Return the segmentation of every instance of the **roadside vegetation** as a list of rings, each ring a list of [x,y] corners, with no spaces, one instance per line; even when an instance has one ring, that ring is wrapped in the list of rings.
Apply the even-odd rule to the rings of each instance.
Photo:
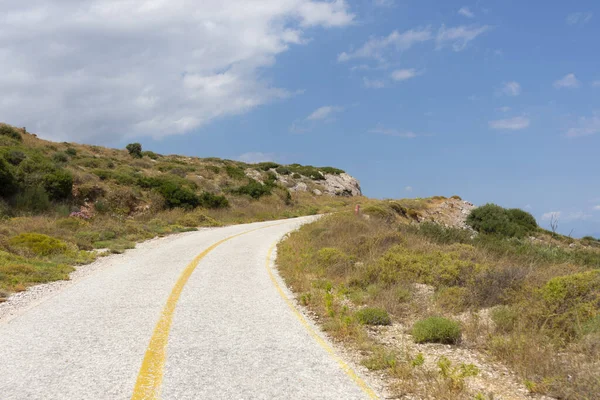
[[[290,235],[278,248],[278,264],[282,275],[301,303],[317,314],[325,329],[332,337],[353,347],[363,356],[363,364],[373,370],[385,371],[396,394],[424,398],[456,399],[469,398],[487,399],[494,395],[470,389],[467,383],[481,372],[469,362],[450,361],[450,357],[429,355],[426,351],[446,351],[444,346],[474,351],[509,367],[532,394],[544,394],[565,399],[594,399],[600,391],[600,246],[595,238],[576,240],[540,229],[531,215],[521,210],[507,210],[492,204],[475,209],[467,219],[470,229],[445,227],[426,220],[427,210],[443,198],[398,201],[366,201],[361,217],[348,211],[326,216]]]
[[[42,140],[22,130],[0,123],[0,302],[12,292],[25,290],[29,285],[67,278],[74,265],[89,263],[101,254],[118,253],[135,246],[136,242],[167,234],[190,231],[198,228],[302,216],[342,209],[350,204],[349,198],[313,195],[311,191],[294,193],[289,188],[302,181],[310,189],[317,188],[325,173],[339,174],[343,171],[329,167],[319,168],[294,164],[287,167],[273,162],[254,164],[212,158],[206,159],[160,154],[143,150],[139,143],[132,143],[122,150],[69,143],[56,143]],[[287,186],[277,179],[277,174],[287,177]]]

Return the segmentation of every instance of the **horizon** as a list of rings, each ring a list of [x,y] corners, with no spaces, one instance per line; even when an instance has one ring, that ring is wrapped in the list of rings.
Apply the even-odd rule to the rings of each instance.
[[[514,1],[496,4],[490,1],[413,1],[387,0],[359,1],[267,0],[251,5],[240,0],[209,1],[198,11],[188,1],[121,3],[97,0],[81,5],[71,2],[49,5],[39,0],[20,4],[2,4],[0,83],[5,91],[0,104],[0,121],[24,127],[45,139],[123,148],[129,142],[140,142],[147,151],[202,157],[218,157],[247,162],[269,161],[338,167],[360,180],[364,195],[375,198],[401,198],[457,195],[477,205],[492,203],[531,212],[545,229],[554,216],[563,234],[600,236],[600,190],[597,161],[600,144],[600,57],[593,49],[599,35],[600,6],[591,0],[570,4],[550,4],[536,0],[525,5]]]

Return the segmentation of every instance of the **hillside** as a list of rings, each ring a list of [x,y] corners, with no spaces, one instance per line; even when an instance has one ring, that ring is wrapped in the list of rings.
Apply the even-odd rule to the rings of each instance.
[[[362,195],[358,181],[343,171],[335,168],[277,164],[271,162],[252,164],[229,160],[164,155],[142,150],[138,143],[121,150],[73,143],[56,143],[40,139],[34,134],[0,123],[0,299],[13,291],[23,290],[31,284],[65,278],[74,264],[87,263],[103,252],[119,252],[134,246],[135,242],[161,235],[195,229],[200,226],[211,226],[286,218],[332,211],[348,206],[352,197]]]

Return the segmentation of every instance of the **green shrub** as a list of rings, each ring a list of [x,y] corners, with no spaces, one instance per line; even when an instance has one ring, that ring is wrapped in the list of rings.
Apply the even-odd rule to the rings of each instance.
[[[273,162],[263,162],[256,164],[256,168],[261,170],[264,171],[268,171],[271,169],[275,169],[281,166],[280,165],[280,164]]]
[[[293,173],[292,176],[293,179],[301,179],[301,175],[297,173]]]
[[[45,189],[47,193],[51,200],[60,200],[65,199],[71,196],[72,192],[73,182],[73,177],[69,172],[65,170],[60,169],[43,177],[43,180]]]
[[[4,154],[4,159],[11,164],[15,166],[17,166],[27,158],[26,154],[21,151],[15,150],[11,150]]]
[[[211,209],[225,208],[229,207],[229,203],[228,199],[224,196],[220,195],[216,195],[208,192],[203,192],[199,197],[199,205],[204,208],[213,208]]]
[[[487,204],[473,210],[468,216],[466,221],[468,225],[478,232],[486,234],[493,234],[508,237],[522,237],[538,228],[537,223],[532,215],[524,211],[516,209],[512,209],[508,210],[494,204]]]
[[[23,140],[21,134],[14,128],[8,125],[2,124],[0,124],[0,136],[6,136],[12,139],[19,140],[17,141],[21,141]]]
[[[142,145],[139,143],[131,143],[126,146],[126,148],[130,155],[134,158],[141,158],[143,157],[142,152]]]
[[[497,331],[504,333],[508,333],[512,332],[515,326],[518,316],[517,312],[512,308],[508,306],[499,306],[492,309],[491,314],[491,318],[495,325]]]
[[[325,178],[318,169],[312,166],[304,166],[297,164],[292,164],[287,167],[293,172],[305,176],[314,180],[325,180]]]
[[[206,165],[205,168],[209,171],[215,174],[219,174],[221,170],[221,168],[217,166],[211,165]]]
[[[4,159],[0,159],[0,196],[5,197],[9,196],[15,193],[18,189],[17,182],[13,174],[11,169]]]
[[[238,180],[243,179],[246,177],[245,173],[243,169],[237,166],[233,165],[226,165],[225,168],[227,175],[232,178]]]
[[[418,233],[437,243],[442,244],[463,243],[467,243],[471,242],[471,232],[467,230],[458,228],[444,227],[438,224],[431,222],[423,222],[419,227]]]
[[[164,197],[165,203],[169,208],[174,208],[179,207],[188,209],[197,208],[200,204],[200,199],[194,192],[187,188],[179,186],[173,182],[169,181],[164,181],[156,190]]]
[[[44,188],[40,186],[29,186],[17,194],[14,199],[14,205],[16,209],[38,213],[46,211],[50,208],[51,204],[50,199]]]
[[[341,175],[339,174],[345,173],[345,171],[337,168],[329,167],[320,167],[319,170],[326,174]]]
[[[413,338],[416,343],[433,343],[454,344],[459,341],[461,334],[460,326],[458,322],[442,317],[431,317],[426,319],[418,321],[414,324],[412,331]]]
[[[58,152],[54,154],[53,153],[52,160],[55,162],[60,164],[68,162],[69,158],[67,154],[63,152]]]
[[[9,241],[9,245],[14,248],[27,250],[37,256],[49,256],[58,254],[62,254],[68,251],[68,247],[66,243],[58,239],[46,235],[35,233],[23,233],[11,238]]]
[[[367,307],[359,310],[355,314],[356,319],[362,324],[367,325],[391,325],[391,320],[386,310],[379,308],[371,308]]]
[[[289,175],[291,174],[291,170],[289,168],[282,166],[280,166],[276,168],[276,172],[281,175]]]
[[[264,185],[252,179],[245,185],[231,190],[231,193],[239,195],[248,195],[254,199],[258,199],[263,196],[270,195],[272,191],[272,186]]]
[[[142,154],[142,156],[146,156],[150,158],[150,159],[157,160],[157,159],[162,156],[154,152],[150,151],[143,151]]]
[[[77,154],[77,150],[74,148],[70,148],[72,147],[65,149],[65,153],[72,157],[76,156]]]

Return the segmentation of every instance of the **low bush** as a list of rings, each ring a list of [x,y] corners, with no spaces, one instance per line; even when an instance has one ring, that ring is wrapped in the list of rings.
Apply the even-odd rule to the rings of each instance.
[[[206,208],[216,209],[229,207],[229,203],[228,199],[224,196],[220,195],[216,195],[208,192],[203,192],[199,197],[199,206]]]
[[[4,159],[0,159],[0,196],[5,197],[9,196],[15,193],[18,189],[17,182],[13,173],[11,169]]]
[[[506,237],[522,237],[538,228],[537,223],[534,217],[530,214],[524,211],[517,209],[505,209],[494,204],[487,204],[471,211],[466,221],[469,226],[479,233],[499,235]]]
[[[231,190],[231,193],[238,195],[248,195],[254,199],[258,199],[264,196],[272,194],[272,186],[262,184],[252,179],[245,185]]]
[[[142,156],[146,156],[150,158],[150,159],[157,160],[157,159],[162,156],[154,152],[150,151],[143,151],[142,154]]]
[[[53,154],[52,159],[55,162],[61,164],[67,163],[69,160],[69,159],[68,155],[64,152],[58,152]]]
[[[11,164],[15,166],[17,166],[27,158],[26,154],[21,151],[15,150],[10,150],[4,154],[4,159]]]
[[[0,136],[5,136],[18,141],[23,141],[22,136],[18,131],[18,130],[8,125],[4,124],[0,124]]]
[[[280,164],[273,162],[262,162],[257,164],[256,163],[256,168],[263,171],[268,171],[271,169],[275,169],[281,166],[280,165]]]
[[[188,209],[197,208],[200,204],[200,199],[194,192],[187,188],[179,186],[173,182],[165,181],[156,189],[164,198],[166,206],[170,208],[180,207]]]
[[[391,325],[391,320],[389,315],[385,309],[379,308],[372,308],[368,307],[359,310],[355,314],[356,319],[362,324],[367,325]]]
[[[70,147],[65,150],[65,153],[72,157],[76,156],[77,154],[77,150],[74,148]]]
[[[339,174],[345,173],[345,171],[337,168],[329,167],[320,167],[319,170],[326,174],[341,175]]]
[[[458,322],[442,317],[430,317],[416,322],[413,327],[411,332],[414,340],[417,343],[432,343],[455,344],[460,340],[461,334],[460,326]]]
[[[35,233],[23,233],[11,238],[8,243],[12,248],[19,249],[23,249],[34,254],[36,256],[42,256],[40,257],[55,255],[64,253],[68,251],[68,247],[66,243],[58,239],[46,235]]]
[[[318,169],[312,166],[303,166],[299,164],[292,164],[287,167],[293,172],[297,174],[302,175],[314,180],[325,180],[325,178]]]
[[[276,172],[281,175],[289,175],[291,174],[291,170],[288,168],[284,166],[280,166],[276,168]]]
[[[508,333],[512,332],[515,326],[518,316],[517,312],[512,308],[508,306],[499,306],[491,309],[491,318],[495,325],[496,330],[502,333]]]
[[[26,188],[15,196],[13,201],[15,209],[22,211],[29,211],[37,213],[47,211],[51,205],[50,199],[44,188],[40,186],[31,186]]]
[[[62,200],[71,197],[73,185],[73,177],[70,172],[62,169],[57,169],[57,170],[44,176],[43,181],[44,187],[51,200]]]
[[[233,179],[240,180],[245,178],[246,177],[245,173],[243,169],[237,166],[233,165],[225,165],[225,170],[228,176]]]

